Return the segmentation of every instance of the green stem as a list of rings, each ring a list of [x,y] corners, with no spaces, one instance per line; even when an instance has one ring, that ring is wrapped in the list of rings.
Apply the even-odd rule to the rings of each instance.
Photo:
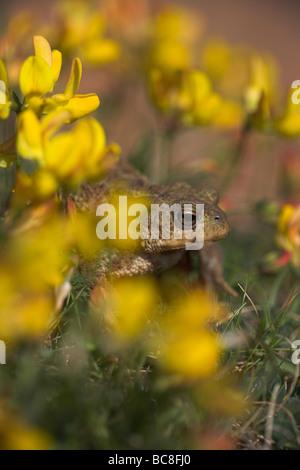
[[[227,167],[227,170],[224,177],[220,187],[220,192],[224,192],[228,187],[236,175],[237,170],[241,161],[242,156],[244,153],[248,140],[251,128],[251,123],[248,117],[244,124],[242,129],[237,143],[233,152],[232,157]]]

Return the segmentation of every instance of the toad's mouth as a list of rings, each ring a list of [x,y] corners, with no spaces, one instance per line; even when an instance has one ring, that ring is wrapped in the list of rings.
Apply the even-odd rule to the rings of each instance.
[[[222,239],[225,238],[228,233],[228,230],[227,232],[221,233],[220,234],[209,237],[205,237],[204,242],[205,240],[205,243],[217,241]]]

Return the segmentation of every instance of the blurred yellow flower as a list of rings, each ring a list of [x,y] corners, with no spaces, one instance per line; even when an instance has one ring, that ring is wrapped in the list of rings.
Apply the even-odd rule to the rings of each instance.
[[[277,228],[276,241],[277,245],[284,250],[289,253],[291,253],[291,262],[295,267],[300,267],[300,206],[294,206],[287,204],[282,209],[279,216]]]
[[[258,128],[264,128],[270,121],[270,108],[273,106],[278,94],[277,87],[277,65],[273,58],[266,54],[259,53],[247,47],[235,46],[230,45],[222,39],[214,39],[205,43],[202,54],[202,62],[205,70],[208,74],[212,78],[217,91],[222,97],[225,103],[229,102],[231,107],[228,111],[230,115],[233,111],[235,115],[234,122],[243,124],[247,116],[251,119],[251,123]]]
[[[171,339],[163,345],[161,353],[161,360],[164,366],[171,372],[187,378],[198,378],[211,376],[216,372],[220,353],[220,346],[216,336],[212,333],[204,330],[198,331],[190,331],[188,335],[184,330],[181,334]]]
[[[180,71],[185,70],[191,66],[192,62],[192,58],[191,53],[188,48],[184,45],[178,42],[168,41],[160,42],[154,46],[150,54],[150,58],[151,68],[157,68],[168,71]]]
[[[158,13],[154,19],[153,30],[153,37],[157,42],[172,41],[183,44],[187,46],[192,46],[202,33],[203,29],[203,23],[200,15],[194,15],[186,9],[174,5],[163,9],[160,13]]]
[[[69,113],[64,110],[54,111],[39,121],[32,109],[21,112],[18,118],[17,137],[17,148],[19,153],[23,158],[34,159],[40,164],[41,170],[33,176],[33,183],[39,177],[43,179],[39,181],[39,188],[35,185],[40,195],[44,192],[46,196],[57,189],[59,183],[69,188],[74,188],[84,181],[98,179],[106,167],[102,165],[105,156],[111,153],[116,156],[121,150],[115,143],[107,147],[105,134],[101,125],[93,117],[80,121],[69,131],[55,135],[56,131],[63,125]],[[57,183],[55,188],[55,179]]]
[[[96,232],[96,226],[97,222],[95,214],[87,213],[78,213],[75,207],[69,213],[70,216],[66,225],[65,230],[66,238],[68,242],[68,249],[72,248],[84,259],[90,260],[97,256],[99,257],[99,253],[104,249],[103,241],[98,239]]]
[[[250,60],[250,79],[244,93],[245,104],[247,113],[252,117],[252,123],[258,127],[263,127],[270,118],[270,107],[273,91],[273,69],[271,68],[269,63],[257,54],[253,54]]]
[[[165,322],[165,329],[167,330],[171,329],[180,333],[186,329],[190,331],[194,331],[198,328],[203,328],[209,323],[219,321],[224,316],[224,312],[220,305],[209,295],[206,292],[198,290],[189,291],[182,299],[176,299],[176,303],[172,307],[172,313],[166,317],[163,323]]]
[[[105,29],[105,19],[103,15],[96,10],[87,2],[81,0],[77,0],[72,2],[64,1],[59,3],[56,9],[60,24],[62,25],[60,36],[58,40],[63,50],[67,53],[76,53],[86,62],[93,65],[100,65],[115,61],[120,57],[120,45],[113,39],[104,37]]]
[[[241,106],[236,102],[222,99],[220,95],[214,91],[212,83],[207,74],[197,69],[188,70],[183,72],[167,73],[160,69],[153,69],[149,75],[149,89],[151,97],[158,108],[165,114],[176,121],[178,121],[185,125],[203,125],[214,124],[221,127],[228,127],[240,124],[243,118],[243,111]]]
[[[225,41],[218,39],[213,39],[206,43],[203,49],[203,63],[206,71],[213,79],[220,80],[228,70],[230,64],[231,54],[231,50],[229,46]]]
[[[200,22],[192,15],[188,11],[181,8],[171,7],[165,9],[155,17],[152,27],[152,40],[148,60],[148,66],[149,70],[158,69],[168,73],[173,73],[177,71],[182,71],[190,69],[193,65],[194,61],[193,46],[201,30]]]
[[[287,137],[297,137],[300,133],[300,104],[294,103],[292,99],[293,89],[288,94],[285,109],[282,113],[274,118],[274,126],[277,131],[281,134]]]
[[[7,219],[7,230],[10,230],[10,235],[1,248],[0,287],[0,329],[2,339],[13,341],[20,338],[35,338],[45,333],[53,316],[57,313],[56,292],[69,278],[78,263],[78,254],[83,258],[91,258],[102,249],[101,241],[96,236],[96,222],[94,217],[82,214],[62,215],[58,210],[58,206],[52,203],[39,204],[36,208],[28,207],[22,214],[11,228],[11,221]]]
[[[210,322],[215,322],[223,317],[224,313],[220,305],[211,298],[207,293],[200,291],[192,291],[187,293],[185,297],[172,306],[166,317],[161,319],[161,324],[163,339],[160,358],[164,366],[171,372],[189,378],[199,378],[209,376],[215,373],[216,371],[221,350],[221,343],[216,334],[209,330],[208,326]]]
[[[0,448],[3,450],[50,450],[54,444],[52,439],[45,431],[29,425],[22,419],[16,415],[8,411],[8,404],[2,401],[0,404]]]
[[[146,327],[151,319],[155,316],[157,308],[157,290],[154,281],[150,278],[144,277],[134,278],[119,279],[115,281],[109,293],[109,306],[111,313],[114,332],[119,338],[124,339],[136,338]]]
[[[21,289],[21,285],[17,291],[15,284],[16,280],[12,277],[10,280],[11,284],[11,288],[15,289],[10,296],[7,291],[3,291],[0,287],[1,297],[0,305],[1,309],[0,320],[1,337],[6,341],[12,342],[16,340],[27,338],[34,339],[45,333],[54,312],[55,307],[54,298],[50,293],[27,292]],[[1,268],[0,277],[1,281],[7,277],[7,272]]]

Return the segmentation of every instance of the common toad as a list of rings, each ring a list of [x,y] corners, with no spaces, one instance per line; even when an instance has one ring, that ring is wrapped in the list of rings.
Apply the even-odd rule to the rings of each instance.
[[[236,296],[235,291],[224,281],[222,273],[222,252],[216,241],[226,236],[230,229],[225,213],[218,205],[219,196],[217,191],[213,188],[207,187],[194,188],[186,183],[174,182],[163,184],[153,184],[142,174],[125,161],[121,159],[100,184],[84,184],[72,198],[78,211],[90,211],[95,214],[98,206],[103,203],[110,203],[111,194],[126,194],[132,199],[146,198],[153,204],[166,204],[170,206],[175,203],[180,204],[182,208],[187,204],[204,204],[204,247],[196,252],[200,259],[200,275],[205,285],[210,288],[216,283],[232,295]],[[170,239],[140,240],[138,249],[126,251],[115,249],[103,249],[99,255],[93,261],[80,263],[80,270],[86,278],[94,285],[103,283],[109,276],[118,277],[149,274],[158,272],[171,267],[178,263],[183,256],[188,254],[185,248],[187,240],[171,238]],[[171,233],[174,227],[174,220],[171,220]]]

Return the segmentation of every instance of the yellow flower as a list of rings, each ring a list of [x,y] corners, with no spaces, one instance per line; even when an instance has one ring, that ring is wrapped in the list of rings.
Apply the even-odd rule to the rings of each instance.
[[[55,309],[54,298],[50,294],[33,292],[16,292],[12,295],[8,296],[7,292],[1,292],[2,298],[0,302],[1,308],[0,320],[1,336],[5,341],[13,341],[22,338],[38,338],[45,333]],[[3,271],[0,275],[1,280],[6,273]],[[15,278],[11,282],[15,283]]]
[[[205,293],[200,291],[191,291],[178,303],[173,306],[167,316],[161,320],[163,340],[161,348],[161,354],[160,358],[165,368],[171,372],[189,378],[197,378],[209,376],[216,372],[221,349],[220,342],[216,334],[208,330],[208,322],[214,322],[223,316],[223,311],[217,303],[209,296]]]
[[[230,117],[237,124],[243,124],[247,116],[251,118],[251,123],[256,127],[261,128],[268,124],[270,116],[270,106],[273,105],[277,95],[276,91],[277,83],[277,66],[273,58],[267,55],[258,53],[247,47],[235,46],[231,46],[223,40],[215,39],[207,43],[204,47],[202,56],[202,60],[205,70],[213,79],[217,91],[222,97],[225,104],[220,109],[221,113]]]
[[[172,41],[184,44],[188,46],[191,46],[199,36],[203,29],[202,20],[199,15],[195,16],[187,10],[183,8],[173,6],[166,8],[155,17],[153,27],[153,34],[154,38],[157,42]]]
[[[7,403],[1,401],[0,406],[0,448],[3,450],[50,450],[53,446],[53,442],[50,436],[42,430],[29,425],[22,419],[9,411]]]
[[[277,229],[276,240],[277,245],[284,250],[291,253],[291,261],[294,266],[299,267],[300,265],[300,207],[299,205],[295,207],[288,204],[283,207],[279,216]]]
[[[166,114],[186,125],[206,125],[212,123],[217,117],[222,110],[223,102],[221,98],[213,89],[212,84],[209,78],[204,72],[195,69],[183,72],[167,73],[159,69],[154,69],[149,76],[149,85],[152,98],[155,104]],[[226,122],[224,118],[218,123]]]
[[[40,164],[41,170],[39,174],[34,175],[35,180],[41,174],[48,190],[55,189],[53,181],[70,188],[74,188],[85,180],[93,180],[99,178],[105,168],[104,157],[110,154],[117,155],[120,148],[114,144],[107,146],[105,134],[101,125],[93,117],[80,121],[69,131],[54,135],[66,120],[70,113],[64,110],[59,110],[51,112],[39,122],[33,110],[29,109],[19,114],[17,133],[17,148],[19,153],[23,158],[34,159]]]
[[[2,60],[0,58],[0,119],[6,119],[9,115],[11,104],[11,100],[8,88],[8,83],[7,72],[4,64]]]
[[[120,55],[120,47],[113,39],[105,38],[96,38],[81,46],[80,50],[80,54],[83,58],[84,61],[92,65],[100,65],[112,62],[118,59]]]
[[[165,322],[164,320],[166,330],[172,329],[174,331],[178,331],[179,333],[186,329],[190,331],[194,331],[198,328],[203,328],[210,322],[219,320],[223,317],[224,313],[219,304],[210,296],[206,292],[194,290],[187,293],[186,296],[179,301],[177,299],[175,304],[172,309],[172,313],[166,317]]]
[[[178,335],[163,345],[161,353],[161,360],[165,367],[171,372],[189,378],[200,378],[210,376],[216,372],[220,351],[220,346],[216,336],[212,333],[204,330],[198,331],[191,331],[187,334],[184,330],[181,335]]]
[[[34,36],[33,41],[34,43],[35,55],[27,58],[23,64],[20,72],[19,81],[21,90],[25,97],[35,96],[41,96],[52,91],[60,73],[62,59],[59,51],[55,50],[51,51],[51,48],[47,40],[41,36]]]
[[[148,65],[149,71],[156,68],[168,73],[190,69],[193,65],[194,61],[193,46],[202,29],[199,21],[185,10],[181,8],[172,7],[165,9],[155,17],[152,27],[152,40],[149,52]]]
[[[103,241],[98,239],[96,232],[96,227],[97,223],[96,214],[86,213],[81,213],[77,212],[74,202],[72,208],[68,207],[70,217],[69,218],[65,228],[66,238],[68,241],[69,248],[74,249],[83,259],[91,260],[98,256],[103,248]]]
[[[17,171],[14,194],[11,207],[12,209],[21,208],[29,201],[34,202],[40,202],[53,196],[58,186],[57,180],[53,174],[45,168],[40,168],[30,175],[27,174],[22,171]]]
[[[294,103],[292,97],[294,90],[291,90],[288,94],[287,100],[284,112],[277,116],[274,120],[274,127],[278,132],[286,137],[297,137],[300,133],[300,104]]]
[[[192,58],[190,50],[184,45],[178,42],[170,41],[163,41],[165,42],[160,42],[153,46],[153,48],[150,54],[150,60],[151,68],[157,68],[162,69],[168,71],[176,71],[185,70],[191,66],[192,62]]]
[[[92,112],[99,107],[99,97],[94,93],[82,95],[76,93],[79,87],[82,73],[82,66],[79,58],[75,58],[73,61],[69,78],[64,93],[55,94],[50,97],[44,97],[44,95],[52,91],[57,80],[60,74],[62,60],[61,53],[56,50],[51,51],[51,48],[47,40],[41,36],[34,36],[34,40],[35,55],[26,59],[21,68],[19,81],[21,90],[26,98],[22,109],[32,108],[39,117],[41,114],[56,110],[67,111],[69,114],[65,122],[71,122]]]
[[[1,248],[0,287],[0,329],[2,339],[12,342],[21,338],[35,338],[45,333],[57,311],[56,292],[69,278],[74,269],[77,259],[75,255],[79,252],[81,256],[88,258],[101,250],[101,244],[96,235],[96,222],[90,218],[78,215],[74,218],[61,215],[53,202],[24,210],[21,216],[10,231],[8,239],[4,241]]]
[[[115,281],[113,286],[109,293],[108,301],[108,305],[114,333],[120,339],[132,339],[138,336],[145,328],[156,313],[157,305],[157,291],[154,282],[151,278],[144,277],[136,278],[126,278]]]
[[[66,124],[89,114],[98,108],[100,103],[98,96],[94,93],[81,95],[76,93],[80,84],[82,72],[82,66],[79,58],[75,58],[72,63],[70,75],[64,93],[54,95],[50,98],[46,97],[44,103],[43,112],[49,112],[55,109],[66,111],[70,113],[70,118],[65,121]]]
[[[273,90],[273,77],[272,72],[274,71],[270,68],[269,63],[257,54],[254,54],[250,60],[250,81],[245,90],[244,95],[246,110],[249,115],[252,116],[252,123],[258,127],[263,127],[270,117],[270,106]]]
[[[231,51],[229,46],[224,40],[215,39],[208,42],[205,46],[203,50],[203,63],[206,70],[210,76],[217,80],[224,76],[225,73],[227,72],[230,65]]]
[[[15,273],[16,287],[25,285],[36,291],[43,291],[45,287],[55,287],[60,285],[64,281],[65,273],[70,269],[70,263],[68,255],[69,242],[68,233],[66,229],[66,221],[57,214],[52,212],[44,217],[39,216],[33,212],[25,211],[22,218],[11,235],[9,244],[6,253],[2,253],[3,260],[7,260],[6,268]]]
[[[60,2],[57,9],[59,21],[62,25],[59,41],[63,50],[69,53],[76,52],[86,62],[93,65],[102,65],[116,60],[120,55],[120,46],[115,40],[104,37],[105,29],[105,21],[104,16],[96,11],[85,1],[78,0],[74,2]]]

